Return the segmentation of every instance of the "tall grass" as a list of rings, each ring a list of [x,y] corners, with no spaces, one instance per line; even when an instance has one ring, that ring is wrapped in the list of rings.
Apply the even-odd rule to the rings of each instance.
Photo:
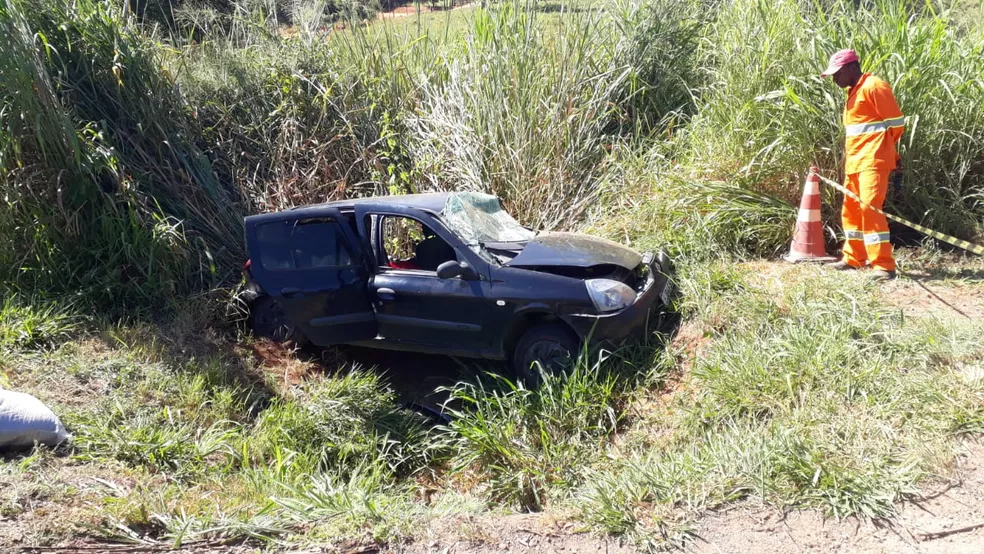
[[[553,37],[538,27],[534,10],[518,1],[487,12],[478,12],[460,54],[445,61],[446,78],[423,85],[420,114],[412,119],[414,156],[428,165],[425,172],[437,187],[496,192],[525,221],[538,226],[554,227],[579,217],[594,198],[606,142],[606,128],[618,115],[614,101],[628,74],[628,66],[604,52],[606,37],[598,12],[571,15],[561,21]]]
[[[599,444],[616,428],[620,415],[616,407],[619,398],[612,375],[602,375],[600,364],[589,365],[582,362],[570,375],[546,375],[539,390],[530,390],[497,376],[491,387],[464,384],[452,391],[452,398],[463,406],[449,411],[453,418],[450,428],[457,454],[453,463],[459,472],[474,472],[486,479],[489,496],[494,500],[526,510],[541,510],[547,504],[549,491],[556,487],[572,487],[580,481],[580,466],[591,462]]]
[[[817,77],[830,53],[849,46],[859,51],[864,69],[880,75],[892,85],[909,122],[900,149],[908,172],[904,195],[892,207],[901,214],[949,232],[972,236],[980,232],[981,161],[984,157],[980,105],[984,96],[980,29],[963,32],[949,23],[949,11],[936,11],[934,4],[915,11],[908,2],[884,0],[860,8],[847,1],[814,6],[792,1],[770,2],[739,0],[723,4],[701,47],[700,62],[708,76],[698,103],[698,113],[687,130],[691,163],[723,180],[739,174],[750,178],[749,187],[794,201],[800,192],[798,175],[814,161],[825,171],[839,176],[843,163],[843,138],[839,123],[844,96],[831,82]]]
[[[39,298],[27,299],[13,295],[5,295],[0,306],[0,349],[17,348],[39,348],[50,347],[71,337],[73,333],[79,330],[84,319],[69,305],[47,301]]]
[[[317,33],[283,41],[276,37],[220,35],[169,60],[190,102],[196,106],[208,152],[221,179],[237,185],[249,212],[280,209],[348,197],[411,191],[416,184],[411,181],[401,122],[414,101],[412,82],[404,82],[400,76],[417,68],[418,51],[428,48],[396,37],[379,37],[357,28],[346,35],[331,38]]]
[[[613,0],[605,5],[609,15],[617,57],[628,66],[630,73],[617,101],[623,110],[621,123],[642,137],[672,133],[677,125],[685,123],[695,110],[697,99],[695,92],[703,80],[697,55],[705,26],[712,22],[716,12],[714,3],[701,0]]]
[[[568,500],[571,492],[584,482],[587,468],[599,462],[599,448],[617,432],[626,417],[625,408],[634,387],[642,383],[661,382],[670,361],[658,350],[648,345],[605,352],[592,359],[585,352],[568,373],[543,375],[535,390],[497,375],[471,382],[461,382],[451,388],[446,410],[453,420],[442,431],[450,461],[451,473],[464,481],[482,480],[476,491],[493,502],[528,511],[539,511]]]
[[[688,113],[694,105],[689,87],[696,78],[691,56],[696,49],[701,13],[699,3],[684,0],[652,3],[630,0],[606,5],[607,10],[574,10],[550,28],[539,25],[537,4],[514,1],[477,13],[459,51],[441,61],[443,71],[423,84],[419,112],[409,120],[413,134],[410,150],[425,176],[437,187],[488,191],[498,194],[523,221],[533,226],[566,228],[581,218],[604,192],[608,153],[616,146],[663,128],[669,116]]]
[[[980,233],[982,181],[982,29],[951,22],[951,11],[896,0],[861,5],[839,0],[816,5],[794,1],[615,0],[596,9],[575,9],[546,26],[536,3],[516,1],[473,10],[464,35],[412,35],[387,26],[325,31],[316,12],[304,11],[300,33],[282,35],[269,6],[237,5],[224,24],[195,23],[196,32],[153,38],[111,6],[89,0],[5,0],[2,10],[2,96],[0,152],[4,195],[0,225],[2,279],[27,290],[85,291],[103,305],[160,303],[162,298],[235,280],[243,251],[240,217],[244,214],[351,196],[459,188],[496,192],[529,226],[575,228],[590,211],[610,217],[616,206],[638,205],[654,195],[680,207],[688,229],[717,237],[722,247],[741,253],[772,254],[787,243],[791,217],[805,169],[814,162],[836,177],[842,164],[842,138],[838,120],[844,94],[816,75],[829,53],[844,45],[859,49],[866,67],[890,81],[910,121],[901,149],[908,169],[905,191],[891,209],[945,231],[970,238]],[[837,227],[836,209],[827,209],[827,220]],[[628,224],[645,234],[653,223]],[[624,152],[647,162],[625,164]]]
[[[4,26],[2,96],[2,173],[5,258],[4,279],[33,290],[84,290],[108,304],[132,300],[154,303],[156,295],[192,290],[216,281],[216,268],[241,255],[236,192],[219,183],[197,145],[200,133],[160,66],[159,49],[123,20],[118,9],[99,2],[5,1],[0,22]]]

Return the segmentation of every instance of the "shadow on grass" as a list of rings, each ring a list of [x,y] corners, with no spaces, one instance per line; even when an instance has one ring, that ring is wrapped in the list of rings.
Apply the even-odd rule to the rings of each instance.
[[[486,390],[507,393],[508,381],[515,381],[515,374],[505,361],[458,358],[448,356],[350,346],[324,348],[311,346],[292,351],[288,347],[277,346],[282,349],[274,363],[283,364],[292,357],[301,362],[310,365],[309,369],[324,375],[334,375],[360,367],[369,368],[386,379],[397,395],[401,404],[442,414],[446,408],[457,408],[451,398],[450,390],[459,385],[482,385]],[[623,389],[633,388],[650,375],[653,364],[678,331],[681,323],[680,314],[667,312],[651,320],[643,337],[617,345],[589,348],[581,355],[588,356],[587,363],[593,364],[603,355],[606,359],[605,364],[621,383]],[[491,376],[503,376],[507,381]]]
[[[515,373],[508,363],[485,360],[456,358],[412,353],[376,351],[371,349],[350,347],[346,349],[356,362],[377,367],[384,371],[395,388],[404,400],[436,407],[447,401],[448,395],[446,388],[459,383],[469,383],[476,384],[480,381],[490,390],[504,387],[502,380],[490,378],[489,374],[499,375],[511,380],[516,378]],[[581,355],[588,357],[586,362],[592,365],[603,355],[610,370],[627,387],[635,387],[642,378],[648,377],[654,360],[658,358],[678,331],[681,323],[680,315],[673,312],[665,312],[651,319],[643,335],[616,345],[601,345],[587,348]]]
[[[955,264],[954,266],[940,266],[924,267],[914,270],[901,272],[903,276],[911,280],[922,283],[927,283],[951,281],[975,281],[984,282],[984,270],[964,267],[959,266]]]
[[[183,311],[179,309],[162,320],[137,319],[105,326],[99,338],[110,349],[146,362],[166,364],[177,374],[203,377],[207,386],[218,391],[223,390],[231,392],[244,400],[245,410],[240,416],[245,420],[251,420],[264,410],[279,393],[271,385],[264,359],[257,347],[260,343],[244,343],[240,341],[242,328],[230,319],[212,314],[202,314],[195,310]],[[278,347],[286,356],[290,349]]]
[[[29,446],[0,446],[0,464],[26,464],[42,456],[49,455],[58,458],[66,458],[75,453],[75,445],[70,439],[57,445],[45,445],[41,444]]]

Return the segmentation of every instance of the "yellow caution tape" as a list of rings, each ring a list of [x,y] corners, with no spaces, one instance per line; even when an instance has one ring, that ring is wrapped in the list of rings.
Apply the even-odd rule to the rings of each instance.
[[[984,247],[939,232],[922,226],[885,212],[863,201],[859,196],[852,192],[842,185],[822,176],[818,176],[822,181],[866,206],[884,215],[889,219],[912,228],[931,237],[975,254],[984,256]]]

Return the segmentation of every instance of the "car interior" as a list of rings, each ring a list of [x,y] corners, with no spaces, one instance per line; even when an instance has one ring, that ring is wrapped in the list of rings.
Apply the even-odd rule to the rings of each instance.
[[[443,263],[457,259],[456,250],[424,224],[411,218],[396,216],[388,216],[383,219],[382,230],[382,240],[384,260],[383,266],[389,268],[434,271]]]

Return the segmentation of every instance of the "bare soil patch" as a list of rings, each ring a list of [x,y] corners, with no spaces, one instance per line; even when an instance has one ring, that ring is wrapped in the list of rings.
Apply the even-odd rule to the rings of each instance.
[[[376,17],[379,20],[406,17],[433,12],[443,12],[456,10],[471,7],[474,2],[465,2],[449,8],[438,4],[413,3],[397,7],[392,10],[384,12],[379,12]]]
[[[959,318],[975,320],[984,318],[984,271],[965,268],[955,261],[950,264],[918,264],[915,269],[900,270],[896,280],[879,285],[877,293],[886,305],[900,308],[906,316],[923,317]],[[742,264],[756,276],[753,281],[770,291],[780,291],[806,278],[818,271],[832,271],[825,268],[807,264],[793,265],[780,262],[758,261]],[[844,273],[844,279],[866,278],[867,271]]]
[[[620,542],[617,538],[598,536],[584,531],[579,523],[562,515],[544,513],[473,517],[450,516],[432,522],[417,542],[405,547],[392,548],[385,551],[415,554],[487,554],[507,552],[514,553],[561,553],[582,554],[602,552],[617,554],[635,552],[633,548]]]
[[[688,551],[702,554],[719,553],[774,552],[893,554],[911,553],[942,554],[978,553],[984,551],[984,446],[968,442],[965,452],[958,457],[953,481],[936,484],[935,492],[902,504],[899,516],[895,522],[862,521],[852,518],[838,521],[826,519],[816,511],[799,511],[786,514],[767,508],[744,506],[706,517],[699,525],[696,539]]]
[[[914,273],[886,285],[883,289],[883,296],[889,304],[899,307],[906,316],[931,316],[975,320],[984,319],[984,281],[970,282],[958,282],[935,279],[924,274]]]

